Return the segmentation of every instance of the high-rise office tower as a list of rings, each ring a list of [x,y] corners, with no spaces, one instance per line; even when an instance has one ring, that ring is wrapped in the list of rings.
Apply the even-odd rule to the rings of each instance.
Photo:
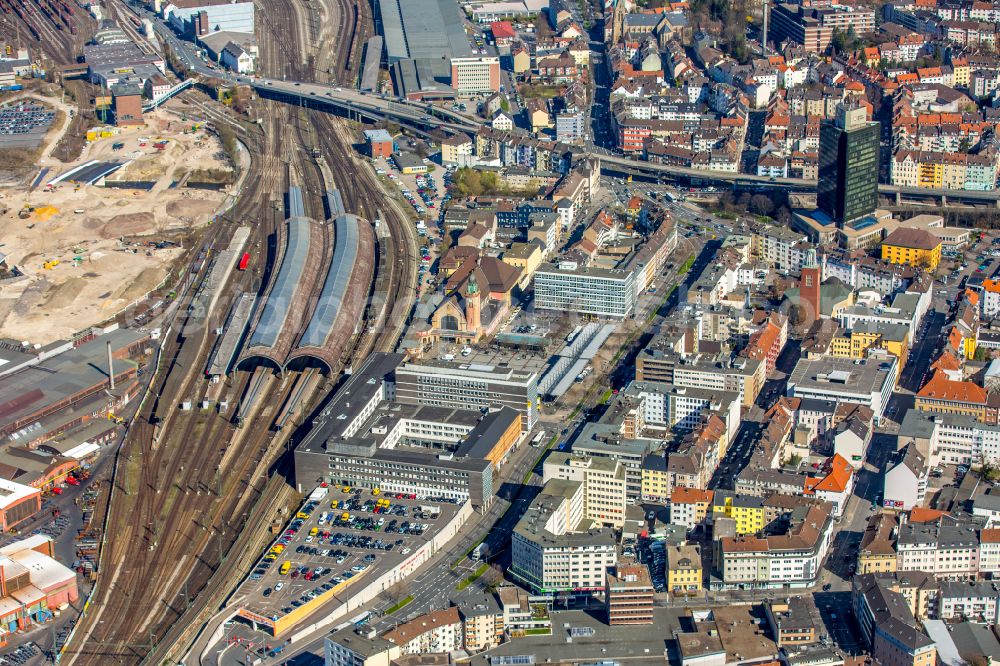
[[[866,107],[842,104],[837,109],[835,121],[825,121],[821,124],[819,158],[818,207],[829,215],[839,225],[873,214],[877,204],[880,133],[880,123],[867,121]]]

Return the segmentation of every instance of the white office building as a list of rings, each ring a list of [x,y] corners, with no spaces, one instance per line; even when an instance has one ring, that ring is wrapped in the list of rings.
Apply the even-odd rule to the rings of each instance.
[[[543,264],[534,274],[534,304],[537,309],[550,310],[602,317],[622,319],[633,314],[635,307],[635,274],[630,271],[579,266],[574,262],[561,262],[557,265]]]
[[[905,415],[900,426],[898,438],[919,441],[928,453],[928,467],[935,467],[943,464],[964,465],[978,464],[984,460],[988,462],[1000,462],[1000,425],[983,423],[970,416],[958,414],[941,414],[909,410]]]
[[[553,479],[576,481],[583,484],[584,494],[584,518],[605,526],[621,528],[624,524],[626,505],[626,490],[625,467],[617,460],[610,458],[559,452],[554,452],[546,458],[543,467],[543,483]]]
[[[480,94],[499,91],[500,83],[500,70],[499,57],[464,57],[451,59],[452,86],[459,97],[468,97]]]
[[[898,359],[890,354],[878,355],[874,354],[865,359],[857,359],[833,357],[801,358],[789,378],[787,385],[788,395],[794,397],[861,404],[870,408],[877,420],[883,417],[898,376]]]
[[[662,382],[632,381],[624,391],[624,395],[636,397],[642,412],[642,420],[645,427],[668,429],[675,428],[686,431],[698,429],[711,413],[720,417],[726,425],[728,441],[732,441],[739,427],[741,417],[740,410],[740,397],[738,392],[730,390],[677,386]]]

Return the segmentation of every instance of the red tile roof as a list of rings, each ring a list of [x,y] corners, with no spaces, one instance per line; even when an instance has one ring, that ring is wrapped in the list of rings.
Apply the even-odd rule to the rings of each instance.
[[[517,34],[513,27],[509,22],[503,21],[498,21],[490,24],[490,28],[493,35],[494,39],[509,38],[513,38],[517,36]]]
[[[715,493],[711,490],[692,488],[679,487],[674,489],[670,499],[672,504],[706,503],[710,503]]]
[[[909,514],[909,522],[914,523],[926,523],[936,521],[943,516],[947,515],[947,513],[943,511],[922,507],[914,507]]]
[[[829,460],[830,468],[829,473],[818,482],[814,487],[814,491],[823,491],[839,493],[846,491],[854,470],[850,463],[843,456],[836,454]]]
[[[931,368],[949,371],[956,371],[960,369],[961,365],[957,357],[949,353],[943,353],[932,363]]]
[[[1000,543],[1000,529],[992,528],[994,529],[983,529],[980,534],[980,541],[986,543]]]
[[[747,357],[759,360],[765,359],[772,347],[779,339],[780,329],[769,321],[766,326],[754,333],[751,337],[747,346],[743,351],[743,355]]]
[[[986,404],[987,394],[983,388],[970,381],[952,381],[940,370],[936,370],[929,381],[918,391],[917,396],[923,398],[928,398],[958,402],[964,402],[976,404]]]

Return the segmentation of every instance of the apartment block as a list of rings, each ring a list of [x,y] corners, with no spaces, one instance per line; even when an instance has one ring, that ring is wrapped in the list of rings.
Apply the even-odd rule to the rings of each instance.
[[[828,503],[815,501],[805,505],[805,509],[788,514],[786,533],[763,537],[751,536],[722,539],[716,543],[715,561],[716,577],[712,578],[710,584],[713,589],[755,589],[812,587],[818,578],[832,538],[832,509]]]
[[[935,666],[937,659],[937,652],[935,644],[920,626],[910,606],[901,594],[892,588],[892,578],[887,579],[871,574],[855,576],[852,581],[852,607],[865,639],[869,645],[872,657],[883,664],[895,666]]]
[[[617,460],[570,453],[554,452],[546,458],[543,467],[543,483],[553,479],[563,479],[583,483],[584,501],[584,517],[606,527],[622,527],[625,521],[626,495],[625,468]]]
[[[636,357],[636,380],[666,382],[676,386],[703,389],[714,391],[732,391],[738,394],[742,406],[749,408],[753,405],[766,379],[766,360],[734,356],[727,353],[717,354],[689,354],[679,350],[664,337],[654,337],[646,347]]]
[[[607,569],[616,563],[617,543],[614,532],[608,528],[594,527],[585,514],[585,491],[583,482],[561,479],[550,479],[528,508],[513,530],[511,541],[511,565],[507,573],[540,594],[564,591],[596,591],[604,589]]]

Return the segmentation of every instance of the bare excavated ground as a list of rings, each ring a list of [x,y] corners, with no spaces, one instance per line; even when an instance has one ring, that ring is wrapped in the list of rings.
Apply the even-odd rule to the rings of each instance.
[[[87,144],[78,160],[64,164],[50,156],[44,164],[51,170],[32,192],[26,182],[0,188],[0,231],[0,252],[6,255],[7,267],[16,266],[26,277],[0,285],[0,337],[45,344],[107,320],[160,285],[183,250],[196,241],[202,227],[210,222],[227,197],[227,187],[217,190],[184,187],[193,172],[231,173],[230,168],[217,138],[164,109],[147,115],[147,127],[132,129]],[[121,189],[64,182],[49,189],[44,186],[52,178],[90,160],[126,161],[127,165],[108,178],[108,184],[143,182],[151,189]],[[152,144],[166,140],[166,148],[158,151]],[[115,143],[125,144],[118,150],[112,149]]]

